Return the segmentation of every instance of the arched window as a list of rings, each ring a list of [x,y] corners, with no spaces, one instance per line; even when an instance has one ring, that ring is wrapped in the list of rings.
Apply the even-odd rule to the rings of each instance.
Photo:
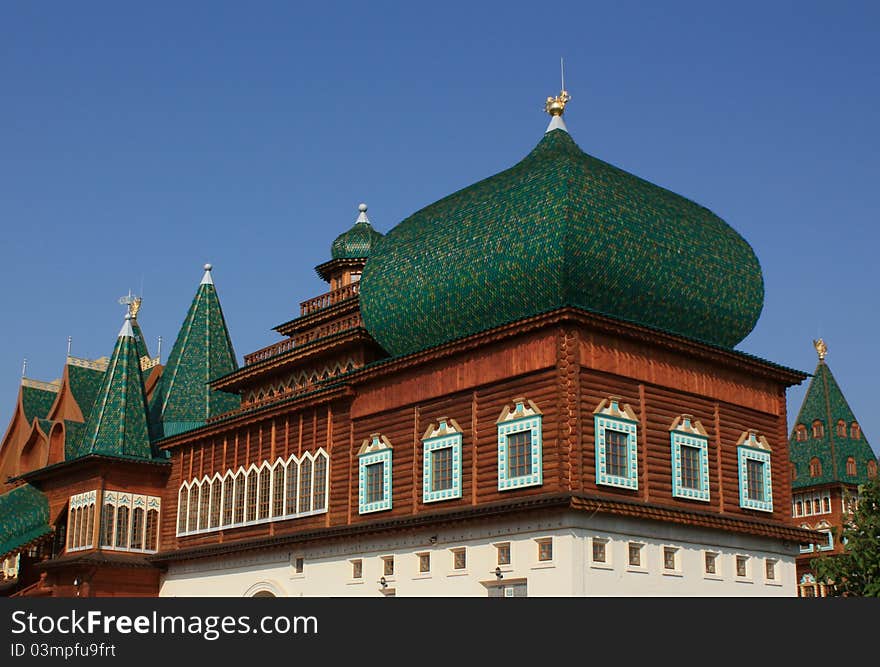
[[[131,521],[131,540],[130,549],[143,549],[143,533],[145,522],[144,509],[140,507],[136,507],[132,512]]]
[[[225,526],[231,524],[233,519],[232,513],[233,507],[234,479],[231,472],[227,472],[222,481],[222,513],[220,519],[220,525]]]
[[[146,518],[145,541],[144,548],[151,551],[157,550],[158,546],[157,542],[158,536],[158,511],[154,509],[150,509],[147,513]]]
[[[854,457],[849,457],[846,462],[846,474],[849,476],[856,476],[857,473],[856,468],[856,463]]]
[[[118,506],[116,512],[116,523],[115,546],[119,548],[126,549],[128,548],[129,519],[129,508],[126,506]]]
[[[268,466],[264,466],[259,472],[258,507],[257,519],[264,519],[268,518],[269,514],[271,485],[270,487],[271,471]]]
[[[190,488],[188,508],[188,531],[193,532],[198,529],[198,519],[199,497],[201,489],[201,483],[193,483]]]
[[[842,420],[838,420],[837,425],[837,436],[846,438],[847,432],[846,423]]]
[[[101,546],[113,546],[113,541],[115,517],[114,505],[110,503],[105,503],[103,507],[102,518],[101,541]]]
[[[223,482],[216,476],[211,485],[210,517],[209,518],[209,528],[217,528],[220,523],[221,499],[223,487]]]
[[[272,511],[272,516],[277,517],[282,516],[284,512],[284,505],[285,491],[284,487],[285,465],[279,460],[273,470],[273,488]]]
[[[180,534],[187,532],[187,527],[186,523],[188,514],[188,505],[189,489],[185,485],[180,488],[178,502],[178,520],[177,533]]]
[[[312,464],[312,460],[306,456],[301,463],[300,478],[299,504],[298,511],[299,513],[311,511],[311,502]]]
[[[867,474],[869,478],[877,478],[877,464],[875,460],[870,460],[867,464]]]
[[[314,493],[313,510],[318,511],[326,508],[327,461],[327,455],[323,452],[319,452],[316,457],[314,463]]]
[[[286,477],[285,515],[291,515],[296,514],[297,510],[298,471],[298,462],[294,457],[287,461]]]
[[[806,427],[802,424],[798,424],[795,429],[795,437],[797,441],[802,442],[807,440],[807,431]]]
[[[199,500],[199,515],[198,524],[199,530],[207,529],[209,517],[210,498],[212,483],[205,479],[201,485]]]
[[[246,482],[245,519],[246,522],[255,520],[256,516],[257,494],[257,490],[259,475],[258,471],[254,467],[247,472]]]
[[[856,440],[860,439],[860,425],[856,422],[852,422],[850,429],[850,437]]]
[[[86,532],[84,540],[84,546],[92,546],[94,543],[93,538],[94,532],[95,506],[93,502],[87,507],[86,528]]]
[[[241,471],[236,476],[234,482],[234,505],[233,510],[234,516],[233,523],[238,524],[244,521],[245,492],[246,478],[245,472]]]
[[[817,439],[824,437],[824,428],[823,423],[819,420],[815,420],[812,424],[812,437]]]
[[[822,468],[820,460],[816,457],[813,457],[810,462],[810,476],[814,478],[822,476]]]

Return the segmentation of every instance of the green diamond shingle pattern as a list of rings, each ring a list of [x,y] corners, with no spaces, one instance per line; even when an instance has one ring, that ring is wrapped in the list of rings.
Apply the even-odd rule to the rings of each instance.
[[[82,440],[86,424],[67,420],[64,420],[65,434],[65,460],[70,460],[77,458],[82,448]],[[89,415],[85,412],[86,417]]]
[[[150,355],[141,329],[136,318],[131,320],[134,336],[136,343],[138,358],[146,357],[150,358]]]
[[[382,238],[382,234],[374,229],[368,221],[357,221],[353,227],[336,238],[331,245],[331,259],[360,259],[369,257],[373,246]]]
[[[149,434],[147,405],[136,340],[130,335],[119,335],[96,399],[86,421],[84,432],[74,458],[91,454],[131,457],[153,458]]]
[[[46,418],[58,394],[55,392],[47,391],[33,387],[21,386],[22,398],[22,404],[27,422],[32,423],[34,419],[41,419]]]
[[[797,476],[792,483],[792,488],[797,489],[831,483],[844,483],[856,485],[868,482],[867,462],[876,459],[863,431],[857,440],[851,438],[851,424],[858,421],[845,398],[827,363],[820,361],[808,388],[790,436],[789,444],[791,459],[796,469]],[[810,477],[810,462],[816,456],[821,464],[821,477]],[[812,438],[812,425],[815,420],[822,421],[824,434],[823,438]],[[807,440],[798,442],[796,438],[796,426],[803,423],[807,430]],[[846,474],[846,462],[849,457],[855,458],[857,475],[851,476]],[[847,427],[847,437],[840,436],[837,432],[837,422],[842,419]]]
[[[104,375],[103,371],[67,364],[67,374],[70,390],[85,419],[87,419],[101,386]]]
[[[32,486],[27,484],[16,488],[0,496],[0,558],[35,539],[50,532],[48,500],[45,495]]]
[[[708,209],[582,152],[566,131],[556,129],[546,134],[533,151],[514,167],[468,187],[417,212],[388,232],[374,247],[363,274],[360,301],[366,329],[392,355],[406,354],[567,304],[730,348],[751,332],[763,307],[763,277],[754,251],[740,235]]]
[[[154,394],[151,409],[151,422],[154,437],[165,437],[202,426],[209,417],[236,409],[240,404],[240,396],[210,389],[207,383],[238,368],[236,358],[214,284],[203,282],[198,290],[176,339]]]

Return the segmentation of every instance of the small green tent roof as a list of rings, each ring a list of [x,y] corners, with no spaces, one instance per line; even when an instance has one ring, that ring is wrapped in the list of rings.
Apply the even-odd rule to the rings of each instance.
[[[45,495],[31,485],[27,484],[16,488],[0,496],[0,559],[19,548],[38,538],[51,532],[52,528],[48,525],[49,515],[48,501]]]
[[[67,367],[67,374],[70,390],[85,419],[88,418],[103,380],[105,371],[84,367],[68,362]]]
[[[790,436],[789,444],[791,460],[796,470],[796,476],[792,482],[792,489],[799,489],[836,482],[857,485],[867,482],[867,463],[877,460],[863,431],[859,428],[859,438],[853,438],[852,424],[858,421],[825,360],[820,360],[815,370]],[[821,475],[812,478],[810,474],[810,461],[817,457],[821,465]],[[846,461],[852,456],[856,464],[856,475],[847,475]],[[822,423],[822,437],[814,438],[812,425],[816,420]],[[797,441],[798,424],[806,428],[806,440]],[[837,425],[842,419],[847,435],[838,434]]]

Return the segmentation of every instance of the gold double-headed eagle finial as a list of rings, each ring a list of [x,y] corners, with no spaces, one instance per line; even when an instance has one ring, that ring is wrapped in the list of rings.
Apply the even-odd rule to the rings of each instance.
[[[566,105],[570,100],[572,96],[564,89],[562,89],[560,94],[555,97],[547,97],[545,105],[545,111],[552,116],[562,116]]]
[[[132,319],[136,319],[141,306],[142,301],[141,297],[133,297],[128,305],[129,313]]]
[[[817,339],[819,340],[814,340],[813,344],[816,350],[820,361],[824,361],[827,354],[827,346],[822,338]]]

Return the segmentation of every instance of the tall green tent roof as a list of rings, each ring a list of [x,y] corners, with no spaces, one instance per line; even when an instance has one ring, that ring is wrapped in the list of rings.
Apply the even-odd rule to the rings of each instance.
[[[87,418],[82,438],[73,458],[90,454],[100,454],[118,457],[152,459],[152,453],[148,423],[147,403],[136,342],[130,320],[127,315],[93,406]]]
[[[154,394],[151,409],[151,421],[154,437],[168,437],[203,425],[208,418],[238,408],[240,404],[240,396],[212,390],[207,383],[237,369],[238,365],[211,273],[210,265],[206,265],[206,271],[173,346]]]
[[[362,277],[360,296],[365,327],[391,355],[405,354],[563,306],[573,306],[730,348],[751,332],[763,307],[763,280],[760,265],[750,245],[733,229],[707,208],[584,153],[564,129],[551,129],[523,160],[509,169],[448,196],[410,216],[387,233],[372,250]]]
[[[796,476],[792,482],[792,489],[798,489],[835,482],[858,485],[867,482],[867,463],[877,460],[863,431],[859,428],[859,438],[853,438],[852,424],[858,421],[825,360],[820,360],[812,378],[791,433],[789,443],[791,460],[796,470]],[[817,457],[821,465],[821,474],[815,477],[811,476],[810,461]],[[856,464],[856,475],[847,475],[846,461],[852,456]],[[822,437],[814,438],[812,425],[816,421],[822,422]],[[806,440],[797,441],[798,424],[806,427]],[[846,435],[838,434],[838,423],[843,420]]]

